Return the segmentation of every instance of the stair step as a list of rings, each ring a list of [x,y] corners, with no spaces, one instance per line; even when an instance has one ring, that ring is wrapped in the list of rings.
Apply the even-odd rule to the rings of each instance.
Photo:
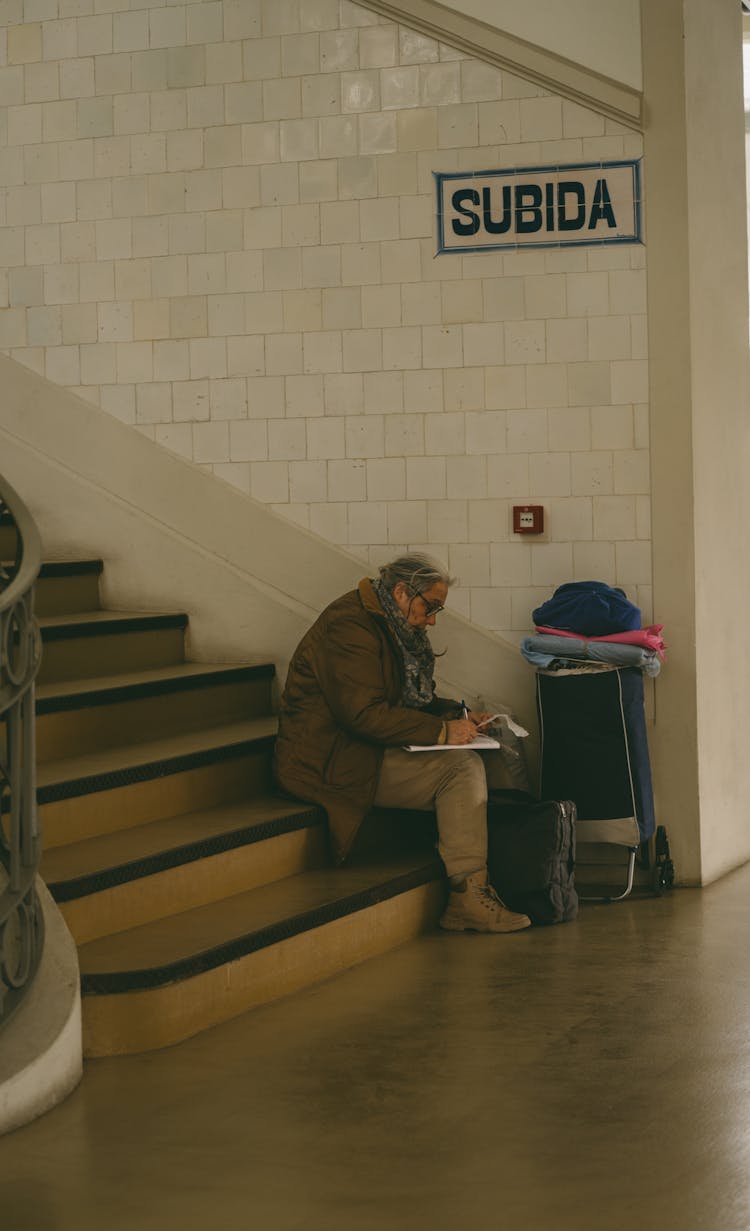
[[[440,875],[438,863],[430,858],[415,862],[413,857],[380,865],[318,869],[227,898],[219,902],[102,939],[81,948],[82,990],[92,994],[140,991],[194,975],[305,930],[371,905]]]
[[[273,663],[227,664],[180,663],[143,672],[42,684],[36,689],[37,753],[39,762],[84,752],[157,738],[166,729],[172,734],[268,714],[271,703],[271,686],[275,672]]]
[[[269,716],[243,722],[239,722],[122,746],[81,756],[48,761],[38,767],[38,797],[41,804],[62,796],[79,795],[110,789],[114,779],[143,779],[178,771],[183,761],[222,752],[227,748],[260,740],[269,741],[276,734],[277,718]]]
[[[325,822],[325,813],[317,806],[265,794],[255,799],[189,813],[57,848],[45,853],[43,861],[44,878],[58,903],[78,899],[162,870],[247,844],[253,844],[274,836]]]
[[[38,618],[99,610],[99,579],[103,570],[103,562],[99,560],[42,562],[35,584],[34,609]],[[0,552],[0,569],[11,569],[14,562],[12,552]],[[0,543],[4,542],[2,525],[0,527]]]
[[[184,632],[188,624],[187,616],[181,613],[145,613],[93,610],[69,615],[47,616],[39,618],[43,647],[42,662],[38,679],[40,683],[93,677],[102,674],[109,675],[184,662]]]
[[[35,612],[39,618],[99,609],[99,581],[103,568],[102,560],[82,560],[46,562],[42,564],[35,588]]]
[[[277,727],[276,717],[268,716],[90,753],[84,756],[44,762],[38,767],[37,796],[46,849],[198,809],[250,797],[270,788],[270,763]]]
[[[79,944],[248,890],[328,862],[324,812],[317,807],[266,794],[251,800],[182,815],[49,850],[42,859],[41,873]]]
[[[389,948],[434,925],[443,895],[440,866],[436,857],[425,854],[352,867],[314,870],[137,928],[90,942],[79,949],[84,999],[84,1050],[90,1056],[144,1050],[169,1045],[252,1007],[308,985]]]
[[[5,561],[11,561],[15,559],[17,539],[17,534],[14,521],[9,513],[2,513],[0,516],[0,560]]]

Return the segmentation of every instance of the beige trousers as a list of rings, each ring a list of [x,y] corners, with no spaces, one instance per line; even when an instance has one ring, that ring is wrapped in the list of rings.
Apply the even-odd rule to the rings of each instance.
[[[487,858],[487,778],[493,776],[491,766],[486,773],[483,756],[473,751],[461,749],[447,751],[410,753],[400,748],[388,748],[385,752],[374,802],[376,806],[412,809],[434,809],[437,815],[438,837],[438,850],[449,876],[466,876],[485,867]],[[489,762],[494,754],[486,753]]]

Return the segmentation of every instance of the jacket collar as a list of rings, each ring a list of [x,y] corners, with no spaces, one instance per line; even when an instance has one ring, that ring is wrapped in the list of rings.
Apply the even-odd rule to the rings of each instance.
[[[382,607],[378,599],[377,595],[369,578],[362,578],[358,584],[358,591],[363,607],[369,614],[384,619],[385,617]]]

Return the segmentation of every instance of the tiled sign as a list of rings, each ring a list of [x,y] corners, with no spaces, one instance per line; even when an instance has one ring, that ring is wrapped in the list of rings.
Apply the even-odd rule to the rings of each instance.
[[[641,243],[641,212],[640,161],[631,160],[591,164],[520,168],[479,172],[435,173],[437,198],[438,252],[473,252],[491,249]]]

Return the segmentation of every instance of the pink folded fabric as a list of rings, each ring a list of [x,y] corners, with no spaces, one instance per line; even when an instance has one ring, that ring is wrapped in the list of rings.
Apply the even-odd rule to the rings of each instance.
[[[584,634],[545,626],[537,626],[536,631],[541,634],[546,634],[564,637],[575,638],[598,642],[610,642],[635,645],[656,652],[664,661],[666,646],[661,635],[664,626],[660,624],[655,624],[636,630],[602,636],[588,637]]]

